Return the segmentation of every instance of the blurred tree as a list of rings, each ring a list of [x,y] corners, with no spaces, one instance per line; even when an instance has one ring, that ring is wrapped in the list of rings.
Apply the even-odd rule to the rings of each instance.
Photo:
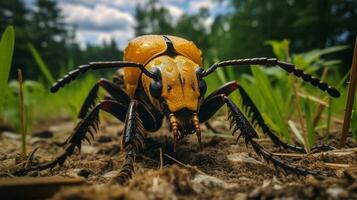
[[[230,16],[228,15],[219,15],[217,16],[216,16],[211,26],[211,31],[209,36],[209,40],[212,45],[212,47],[209,51],[211,56],[216,59],[224,60],[232,58],[231,53],[229,47],[233,46],[230,44],[232,36],[229,30],[230,30],[230,22],[229,24]]]
[[[303,0],[290,0],[280,1],[268,0],[264,1],[252,0],[231,0],[232,6],[234,10],[231,15],[230,20],[230,42],[229,51],[232,57],[249,57],[254,56],[273,55],[268,47],[263,45],[265,40],[281,40],[285,38],[291,39],[292,43],[291,45],[292,51],[297,52],[305,51],[318,48],[324,48],[335,45],[346,44],[352,46],[348,53],[344,52],[341,53],[346,65],[345,69],[349,68],[352,55],[354,39],[357,32],[357,1],[353,0],[317,0],[313,1]]]
[[[5,0],[0,2],[0,34],[4,31],[7,25],[13,25],[15,29],[16,35],[13,59],[13,65],[17,67],[27,67],[31,62],[33,66],[32,58],[28,51],[26,43],[29,38],[29,32],[27,28],[27,25],[29,22],[28,18],[29,10],[26,8],[21,0]],[[12,68],[11,74],[16,74],[16,69]]]
[[[210,24],[206,24],[206,20],[210,17],[209,14],[208,10],[204,9],[201,9],[198,13],[191,15],[184,14],[180,17],[175,25],[174,31],[170,34],[179,36],[195,42],[195,43],[202,51],[204,57],[208,62],[208,60],[212,61],[212,57],[209,54],[208,50],[211,49],[210,37],[209,32],[209,28]]]
[[[86,49],[80,50],[82,49],[78,49],[77,48],[75,58],[76,56],[76,64],[80,64],[87,63],[91,61],[116,60],[121,60],[122,58],[122,53],[118,48],[114,39],[109,40],[111,41],[104,41],[101,46],[88,44],[87,45]]]
[[[345,62],[345,69],[349,68],[352,52],[352,47],[357,29],[357,1],[353,0],[317,0],[313,1],[303,0],[286,0],[280,1],[268,0],[264,1],[254,0],[228,0],[231,6],[214,18],[212,25],[208,26],[204,24],[208,17],[212,17],[208,12],[202,11],[192,15],[184,14],[175,22],[167,9],[157,0],[150,0],[145,4],[136,8],[136,16],[137,24],[136,29],[136,35],[153,33],[177,35],[195,41],[205,54],[205,58],[210,61],[215,58],[221,59],[263,56],[274,56],[270,47],[263,44],[268,40],[281,40],[287,38],[292,41],[291,47],[293,52],[301,52],[314,49],[346,44],[351,46],[348,52],[341,52],[340,56]]]
[[[69,31],[67,26],[64,21],[64,17],[62,16],[61,11],[58,7],[56,2],[52,0],[36,0],[35,5],[34,11],[30,15],[31,21],[29,25],[30,32],[34,34],[29,34],[30,40],[40,53],[46,63],[50,68],[51,72],[57,76],[61,67],[65,65],[68,61],[68,54],[67,50],[69,39]],[[32,70],[32,72],[36,70]]]
[[[87,44],[85,49],[81,49],[78,44],[75,44],[71,45],[71,55],[70,57],[72,62],[68,65],[68,69],[65,69],[61,74],[69,72],[67,71],[69,70],[74,68],[74,67],[88,63],[92,61],[107,61],[122,60],[123,56],[123,52],[119,50],[119,49],[114,39],[113,38],[109,41],[104,41],[101,45],[97,45]],[[112,73],[113,70],[105,70],[98,72],[102,75],[106,75]]]
[[[205,24],[206,20],[209,16],[208,10],[202,9],[198,13],[191,15],[183,14],[178,20],[174,20],[167,9],[157,0],[149,0],[146,4],[137,6],[136,9],[135,15],[137,23],[135,30],[136,35],[151,34],[163,34],[179,36],[195,42],[202,51],[205,58],[212,58],[208,54],[206,50],[211,48],[209,36],[209,25]]]
[[[137,36],[150,33],[155,34],[169,34],[173,32],[174,28],[172,22],[173,19],[168,10],[162,6],[160,6],[160,4],[158,0],[149,0],[146,4],[137,6],[135,11],[135,15],[137,23],[135,27],[135,32]]]
[[[16,32],[16,39],[12,72],[12,78],[16,78],[16,67],[22,67],[27,79],[37,79],[43,77],[40,72],[26,44],[31,42],[39,52],[41,56],[54,75],[56,77],[79,65],[96,60],[118,60],[122,59],[122,53],[118,48],[114,40],[105,42],[101,45],[87,45],[87,48],[81,49],[79,44],[75,40],[76,27],[70,24],[66,24],[56,1],[52,0],[35,0],[32,8],[28,10],[22,0],[2,0],[0,3],[0,30],[4,30],[7,25],[14,25]]]

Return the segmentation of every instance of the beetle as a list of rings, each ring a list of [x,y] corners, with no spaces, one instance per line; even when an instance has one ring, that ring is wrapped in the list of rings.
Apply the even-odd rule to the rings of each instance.
[[[280,140],[267,125],[259,111],[245,91],[237,82],[233,81],[225,84],[205,97],[207,86],[204,78],[213,73],[216,69],[231,66],[257,65],[268,66],[277,66],[307,82],[334,97],[340,97],[338,90],[289,63],[280,61],[275,58],[255,58],[228,60],[214,64],[207,69],[203,69],[201,51],[193,42],[179,37],[166,35],[144,35],[131,40],[125,49],[123,61],[95,62],[80,66],[55,82],[51,88],[51,92],[55,92],[68,84],[80,75],[90,71],[113,68],[117,68],[118,70],[112,81],[101,79],[92,88],[84,102],[78,116],[81,119],[68,139],[63,153],[50,162],[25,168],[19,174],[25,174],[32,170],[43,170],[63,164],[76,148],[81,149],[81,143],[84,139],[90,142],[89,135],[93,136],[98,129],[100,110],[110,113],[124,124],[122,144],[125,154],[125,159],[121,169],[115,180],[120,183],[130,179],[133,173],[133,166],[136,154],[144,145],[144,132],[154,132],[160,128],[164,118],[168,119],[173,139],[173,147],[175,152],[179,140],[190,134],[196,134],[199,146],[201,147],[201,133],[200,124],[205,122],[209,119],[225,104],[228,108],[228,117],[233,134],[238,132],[237,142],[242,135],[245,141],[246,145],[250,144],[256,153],[275,166],[287,171],[302,175],[310,174],[318,176],[323,172],[303,168],[285,162],[266,150],[254,140],[258,135],[251,124],[257,124],[270,139],[275,144],[284,148],[298,152],[305,152],[304,148],[288,144]],[[251,120],[249,121],[242,112],[228,96],[234,91],[238,91],[242,98],[242,104]],[[97,94],[100,87],[105,89],[109,95],[97,104]]]

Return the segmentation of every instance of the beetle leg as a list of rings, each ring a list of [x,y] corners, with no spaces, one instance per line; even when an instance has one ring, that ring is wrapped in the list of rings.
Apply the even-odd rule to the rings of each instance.
[[[242,99],[243,108],[246,112],[248,117],[252,119],[252,124],[257,124],[262,129],[263,133],[267,135],[272,141],[273,143],[286,149],[291,150],[297,152],[306,153],[305,149],[299,146],[291,145],[280,140],[266,124],[258,109],[245,91],[242,86],[239,85],[234,81],[226,84],[208,96],[204,101],[201,107],[199,114],[199,118],[201,122],[205,122],[215,114],[225,103],[219,100],[218,101],[220,93],[227,96],[235,90],[238,89],[239,92]],[[330,150],[334,148],[332,146],[326,145],[319,145],[311,148],[311,150]]]
[[[297,152],[306,153],[306,150],[302,147],[294,145],[291,145],[280,140],[272,130],[268,127],[259,111],[249,96],[245,91],[243,87],[239,85],[238,88],[242,101],[243,108],[245,111],[248,117],[251,118],[251,122],[252,124],[256,124],[262,129],[263,133],[267,135],[272,141],[272,142],[278,146],[282,147],[285,149],[291,150]],[[313,147],[312,146],[311,150],[330,150],[334,149],[334,148],[328,145],[318,145]]]
[[[215,100],[216,97],[220,95],[225,95],[227,96],[237,89],[238,85],[236,81],[232,81],[225,84],[207,96],[200,107],[200,110],[198,114],[199,116],[200,123],[206,122],[209,119],[224,105],[224,102],[218,101]]]
[[[204,123],[206,127],[208,131],[209,130],[216,134],[221,134],[221,132],[216,129],[207,121],[205,122]]]
[[[109,93],[111,97],[120,103],[126,106],[128,105],[130,100],[129,96],[125,93],[123,89],[108,80],[102,78],[95,84],[89,93],[84,102],[79,113],[78,117],[82,119],[86,116],[89,111],[95,106],[97,98],[98,98],[98,94],[99,86],[103,88]]]
[[[112,179],[112,182],[123,184],[132,177],[132,173],[134,172],[134,167],[133,165],[135,161],[135,155],[139,150],[143,148],[144,144],[144,129],[142,121],[139,116],[138,111],[138,102],[135,100],[131,100],[130,105],[129,103],[128,111],[126,115],[123,137],[122,145],[126,154],[124,162],[118,175]]]
[[[114,83],[108,80],[101,78],[95,85],[91,90],[88,95],[83,104],[78,116],[79,118],[83,119],[91,109],[95,106],[97,98],[99,87],[103,88],[108,92],[110,96],[107,96],[103,99],[108,100],[114,100],[121,104],[125,107],[128,107],[130,100],[129,96],[126,93],[121,87]],[[162,122],[162,117],[157,114],[155,115],[153,110],[150,110],[148,106],[143,102],[139,102],[138,111],[140,116],[143,120],[144,125],[145,129],[149,131],[153,131],[157,130],[160,126]],[[124,123],[125,116],[118,119]]]
[[[270,161],[275,167],[279,167],[285,171],[296,173],[298,175],[305,175],[310,174],[319,177],[326,176],[327,174],[323,172],[299,167],[288,163],[274,156],[273,154],[266,150],[259,144],[253,138],[257,138],[257,134],[252,126],[239,109],[233,102],[233,101],[226,96],[222,95],[218,98],[228,106],[229,116],[230,123],[233,128],[233,134],[240,129],[240,133],[238,137],[242,136],[245,140],[246,145],[251,144],[254,150],[258,155],[262,157],[268,162]]]
[[[124,106],[114,101],[110,101],[106,100],[101,102],[97,104],[85,118],[78,123],[70,137],[66,141],[66,146],[63,153],[56,157],[53,161],[46,163],[41,164],[37,166],[31,166],[20,170],[13,173],[15,175],[26,175],[29,171],[51,169],[57,165],[61,165],[65,162],[67,158],[73,154],[76,146],[80,152],[81,148],[81,142],[86,139],[90,143],[90,139],[87,133],[94,139],[94,133],[98,132],[99,120],[99,111],[103,110],[110,113],[120,120],[126,117],[122,115],[127,112],[127,107]]]

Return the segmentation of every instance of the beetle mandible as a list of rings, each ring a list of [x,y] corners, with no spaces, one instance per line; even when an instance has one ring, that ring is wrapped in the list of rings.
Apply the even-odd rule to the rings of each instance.
[[[50,162],[22,169],[16,174],[25,174],[32,170],[43,170],[63,164],[76,148],[80,149],[82,140],[90,142],[89,135],[93,135],[98,129],[99,121],[99,111],[102,110],[111,114],[124,123],[122,145],[125,152],[125,160],[119,174],[114,180],[121,183],[129,179],[133,174],[135,155],[144,145],[144,132],[152,132],[158,130],[161,126],[164,118],[168,119],[173,139],[174,151],[179,140],[190,134],[195,134],[201,147],[201,133],[200,124],[205,122],[209,119],[224,105],[228,106],[229,120],[233,133],[240,131],[237,140],[242,136],[247,144],[251,145],[256,153],[280,168],[301,175],[310,174],[320,176],[322,172],[303,168],[285,162],[274,156],[254,140],[258,135],[251,124],[257,124],[270,139],[273,143],[286,149],[301,152],[305,152],[304,148],[282,142],[267,125],[262,116],[243,88],[234,81],[225,84],[210,94],[205,96],[207,88],[204,78],[213,72],[218,68],[230,66],[258,65],[267,66],[277,66],[307,82],[334,97],[339,97],[340,93],[334,88],[296,67],[292,64],[280,61],[275,58],[255,58],[228,60],[214,64],[205,70],[202,64],[201,50],[192,42],[176,36],[160,35],[144,35],[130,41],[124,52],[124,61],[94,62],[80,66],[57,81],[51,88],[51,92],[55,92],[85,72],[102,69],[119,68],[113,81],[100,79],[91,90],[84,102],[78,116],[81,119],[68,139],[63,153]],[[250,122],[228,96],[237,89],[242,98],[243,107],[247,109],[251,118]],[[109,95],[97,104],[97,95],[99,87],[105,88]]]

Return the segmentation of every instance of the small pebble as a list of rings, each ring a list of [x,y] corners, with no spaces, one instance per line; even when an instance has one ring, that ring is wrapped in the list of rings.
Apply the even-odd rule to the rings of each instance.
[[[345,190],[341,188],[333,187],[335,188],[330,188],[326,190],[328,191],[326,191],[328,195],[332,197],[334,199],[339,199],[348,197],[348,192]]]
[[[112,156],[117,154],[120,150],[120,146],[115,144],[116,145],[112,145],[108,147],[104,147],[100,149],[99,148],[98,154],[112,155],[110,156]]]
[[[88,177],[92,172],[90,170],[86,169],[82,169],[78,171],[80,172],[77,173],[78,176],[82,176],[83,177],[88,178]]]
[[[53,136],[53,132],[47,130],[43,130],[45,131],[36,132],[32,134],[33,137],[44,138],[52,138]]]
[[[39,174],[38,171],[33,171],[29,172],[28,176],[32,177],[36,177],[40,175]]]
[[[98,137],[97,141],[100,143],[107,143],[112,141],[111,137],[103,135],[102,135]]]

